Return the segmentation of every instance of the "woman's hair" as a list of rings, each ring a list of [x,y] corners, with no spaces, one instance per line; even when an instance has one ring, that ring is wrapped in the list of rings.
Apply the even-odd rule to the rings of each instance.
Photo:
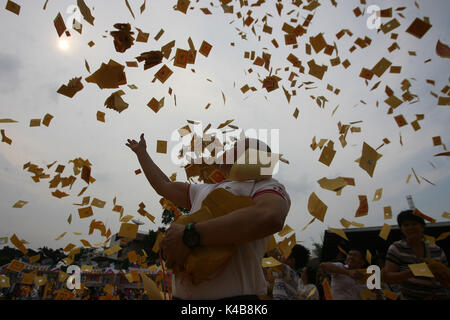
[[[402,224],[406,221],[415,221],[425,226],[425,222],[423,218],[414,214],[413,211],[414,210],[404,210],[398,214],[397,219],[398,226],[401,228]]]

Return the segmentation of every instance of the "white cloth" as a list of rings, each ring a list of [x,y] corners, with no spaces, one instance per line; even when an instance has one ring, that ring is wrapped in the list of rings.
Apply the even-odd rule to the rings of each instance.
[[[331,288],[334,301],[335,300],[361,300],[360,292],[367,288],[365,284],[361,284],[359,281],[352,278],[346,275],[342,274],[338,274],[332,273],[331,276]],[[345,265],[340,262],[337,262],[332,264],[343,268],[348,269],[348,265]]]
[[[235,296],[246,295],[257,295],[259,296],[267,294],[267,286],[261,265],[261,261],[267,248],[269,237],[239,245],[236,251],[222,272],[218,276],[214,275],[210,276],[211,280],[204,281],[197,285],[193,285],[187,278],[183,279],[176,277],[173,278],[173,296],[182,299],[217,299]],[[191,204],[191,214],[200,209],[202,201],[216,188],[224,188],[235,195],[242,196],[256,196],[263,193],[269,192],[273,192],[278,194],[287,200],[290,207],[290,199],[283,185],[273,178],[256,182],[252,181],[239,182],[226,180],[216,184],[191,184],[189,192]]]

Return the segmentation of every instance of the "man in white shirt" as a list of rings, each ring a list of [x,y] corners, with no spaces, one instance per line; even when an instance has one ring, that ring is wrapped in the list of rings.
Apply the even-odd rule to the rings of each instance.
[[[361,284],[360,281],[364,276],[357,270],[362,268],[365,264],[365,260],[362,252],[356,249],[354,249],[349,251],[347,257],[345,266],[342,262],[325,262],[320,264],[320,268],[331,274],[331,288],[334,301],[335,300],[362,300],[360,292],[367,288],[365,284]]]
[[[237,210],[225,215],[214,219],[185,226],[174,224],[166,231],[163,239],[160,244],[166,258],[168,268],[183,264],[191,249],[201,246],[236,244],[237,249],[226,266],[207,280],[195,285],[188,279],[175,276],[173,282],[173,297],[180,299],[256,298],[267,293],[267,286],[261,264],[268,242],[269,236],[281,230],[290,207],[290,199],[283,185],[273,178],[261,180],[239,181],[226,180],[216,184],[192,184],[180,182],[172,182],[151,159],[146,150],[146,142],[142,133],[139,142],[129,139],[126,145],[135,152],[147,179],[157,193],[180,207],[188,209],[192,212],[200,209],[202,201],[215,189],[224,188],[235,195],[252,197],[253,205]],[[233,164],[240,156],[237,149],[242,150],[236,145],[225,154],[228,161],[232,155],[233,161],[220,165],[220,169],[228,176]],[[266,151],[267,146],[258,140],[257,149]],[[245,139],[240,141],[245,144],[244,152],[249,147],[252,141]]]

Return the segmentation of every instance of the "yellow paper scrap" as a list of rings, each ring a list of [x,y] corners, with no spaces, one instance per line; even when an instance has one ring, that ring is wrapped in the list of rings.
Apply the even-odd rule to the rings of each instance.
[[[138,229],[138,225],[134,224],[122,223],[121,226],[120,230],[118,235],[121,237],[133,239],[135,240]]]
[[[119,222],[125,223],[129,222],[132,218],[135,218],[131,215],[127,215],[125,216],[119,220],[121,221]]]
[[[324,219],[327,209],[328,208],[326,204],[321,201],[314,192],[310,195],[308,202],[308,210],[311,215],[316,218],[322,222],[324,221]]]
[[[366,143],[364,142],[362,151],[362,155],[360,160],[359,162],[359,166],[368,173],[371,178],[375,169],[375,167],[380,155],[372,148]]]
[[[163,154],[167,153],[167,141],[159,140],[157,140],[157,148],[156,152],[159,153],[163,153]]]
[[[28,252],[28,251],[24,245],[19,239],[16,235],[17,234],[13,234],[13,235],[10,239],[11,243],[15,245],[25,256]]]
[[[381,188],[379,189],[377,189],[374,195],[374,197],[372,201],[379,201],[381,199],[382,195],[382,193],[383,189]]]
[[[44,117],[42,121],[42,124],[48,127],[51,121],[54,117],[51,115],[47,113]]]
[[[4,129],[1,129],[0,131],[2,138],[2,140],[1,141],[6,143],[10,145],[12,144],[12,139],[11,139],[8,137],[7,137]]]
[[[13,208],[21,208],[28,203],[28,201],[20,200],[16,202],[13,206]]]
[[[273,257],[269,257],[267,258],[263,258],[262,261],[262,266],[263,268],[267,268],[276,267],[282,265],[282,263],[274,258]]]
[[[384,219],[392,219],[392,210],[390,206],[386,206],[385,208],[384,206]]]
[[[312,224],[315,220],[316,218],[315,217],[310,221],[309,221],[307,225],[304,226],[306,227],[303,227],[302,231],[305,231],[308,226]]]
[[[356,217],[364,216],[368,214],[368,207],[367,196],[363,195],[358,195],[359,201],[360,203],[358,208],[355,214],[355,218]]]
[[[142,280],[143,285],[146,292],[150,300],[163,300],[163,298],[160,291],[153,280],[148,277],[141,271],[140,270],[139,274]]]
[[[409,264],[408,266],[414,275],[414,276],[421,277],[425,277],[434,278],[434,276],[426,263],[420,263],[416,264]]]
[[[380,237],[385,240],[387,240],[388,237],[392,228],[390,225],[384,224],[381,230],[380,229],[379,237]]]
[[[89,217],[93,215],[93,211],[91,206],[88,206],[90,207],[82,208],[78,209],[78,212],[81,219]]]
[[[283,237],[291,232],[295,231],[290,227],[290,226],[286,224],[283,229],[277,234],[281,237]]]
[[[10,0],[8,0],[7,4],[5,9],[19,16],[21,7],[16,3]]]
[[[96,198],[95,197],[92,201],[91,206],[97,207],[100,208],[104,208],[104,207],[106,203],[105,201],[100,200]]]
[[[293,235],[287,238],[286,238],[278,244],[278,247],[284,258],[287,259],[290,255],[293,247],[294,247],[296,243],[296,239],[295,232]]]
[[[445,239],[450,236],[450,232],[445,232],[441,233],[438,237],[437,239],[436,237],[436,241],[440,241]]]
[[[9,288],[10,286],[10,278],[5,275],[0,275],[0,288]]]
[[[324,296],[326,300],[333,300],[333,297],[330,285],[327,278],[325,278],[322,283],[322,285],[324,292]]]
[[[327,228],[332,232],[336,234],[342,238],[348,241],[349,241],[349,240],[344,231],[341,229],[329,227]]]
[[[341,221],[340,222],[344,228],[349,228],[351,224],[352,223],[344,218],[343,218],[339,220]]]
[[[55,241],[59,240],[64,237],[64,236],[68,233],[66,232],[62,233],[61,235],[54,239]]]
[[[31,119],[30,122],[30,127],[36,127],[40,126],[41,122],[41,119]]]

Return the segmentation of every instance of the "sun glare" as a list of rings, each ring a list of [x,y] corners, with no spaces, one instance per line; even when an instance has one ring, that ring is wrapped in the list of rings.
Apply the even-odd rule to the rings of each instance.
[[[62,40],[59,40],[58,44],[58,48],[62,51],[68,51],[70,47],[70,46],[68,41],[64,39],[60,39]]]

